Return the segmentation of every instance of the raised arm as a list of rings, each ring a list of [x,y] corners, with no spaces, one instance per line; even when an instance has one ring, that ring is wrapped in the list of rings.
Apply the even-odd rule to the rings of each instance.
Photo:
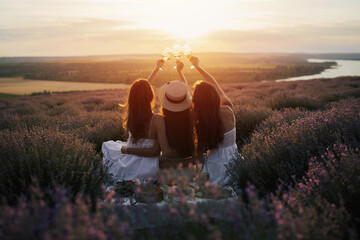
[[[187,84],[188,84],[186,79],[182,71],[184,67],[184,63],[178,60],[177,59],[176,64],[177,64],[176,69],[179,75],[180,79],[180,81],[185,82]]]
[[[232,109],[233,107],[233,105],[231,101],[227,96],[218,83],[213,76],[203,69],[199,64],[199,60],[197,57],[193,56],[189,59],[192,64],[199,72],[203,77],[205,81],[215,86],[220,96],[222,106],[227,105],[229,105]]]
[[[162,59],[158,59],[160,60],[157,60],[155,67],[152,72],[149,76],[148,78],[148,82],[149,82],[151,86],[153,82],[155,78],[155,77],[159,70],[164,64],[165,61]]]

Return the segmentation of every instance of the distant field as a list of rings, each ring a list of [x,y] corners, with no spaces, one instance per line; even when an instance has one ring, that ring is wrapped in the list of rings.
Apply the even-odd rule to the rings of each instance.
[[[0,93],[0,98],[3,98],[16,97],[20,95],[12,94],[4,93]]]
[[[4,94],[17,94],[21,95],[28,94],[35,94],[47,92],[58,92],[81,91],[85,91],[107,89],[126,89],[130,86],[128,84],[116,83],[97,83],[75,82],[52,81],[38,80],[31,80],[16,78],[0,78],[0,91]]]
[[[26,79],[49,80],[80,82],[105,83],[132,83],[134,79],[141,78],[147,78],[153,68],[156,59],[160,58],[160,55],[140,55],[126,56],[118,57],[114,56],[51,58],[30,58],[8,59],[8,61],[0,58],[0,78],[13,77],[22,77]],[[203,66],[220,81],[229,83],[238,82],[253,82],[267,80],[273,80],[306,75],[318,74],[336,63],[310,63],[306,62],[306,56],[291,55],[285,54],[268,55],[264,54],[203,54],[198,55]],[[178,79],[177,73],[173,68],[175,61],[173,59],[165,63],[164,71],[159,73],[154,85],[159,85],[170,80]],[[201,79],[201,75],[195,70],[190,69],[190,64],[187,59],[182,59],[185,63],[184,73],[191,84],[197,80]]]

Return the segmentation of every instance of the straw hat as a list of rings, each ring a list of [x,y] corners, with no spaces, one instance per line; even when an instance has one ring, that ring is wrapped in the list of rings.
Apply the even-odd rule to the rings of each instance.
[[[182,82],[175,80],[177,81],[172,81],[167,83],[160,87],[158,96],[160,104],[166,109],[170,111],[177,112],[183,111],[187,109],[191,106],[192,102],[191,95],[188,87],[186,83]]]

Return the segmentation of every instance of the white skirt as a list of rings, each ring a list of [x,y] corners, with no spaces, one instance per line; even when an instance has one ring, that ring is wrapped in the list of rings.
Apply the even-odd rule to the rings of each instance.
[[[236,157],[237,152],[237,145],[235,144],[233,145],[228,147],[215,149],[211,150],[209,154],[205,165],[203,169],[203,172],[208,172],[210,177],[210,183],[212,184],[216,184],[219,186],[224,186],[228,184],[229,182],[229,175],[227,174],[227,170],[226,165],[229,164],[232,158]]]
[[[109,173],[112,174],[116,181],[129,180],[135,179],[137,178],[142,180],[150,177],[156,179],[159,169],[158,157],[142,157],[134,155],[126,154],[122,154],[121,151],[122,146],[126,146],[136,148],[150,148],[154,145],[155,141],[154,139],[141,139],[135,144],[128,142],[117,141],[115,142],[111,140],[103,143],[102,146],[102,151],[104,155],[103,159],[105,164],[108,168]]]

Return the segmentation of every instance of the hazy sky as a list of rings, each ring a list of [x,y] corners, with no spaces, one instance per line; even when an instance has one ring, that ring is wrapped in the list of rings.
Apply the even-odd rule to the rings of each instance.
[[[0,0],[0,56],[50,56],[139,53],[160,53],[164,48],[180,43],[187,43],[194,52],[214,51],[221,52],[360,52],[360,0],[205,0],[60,0]]]

